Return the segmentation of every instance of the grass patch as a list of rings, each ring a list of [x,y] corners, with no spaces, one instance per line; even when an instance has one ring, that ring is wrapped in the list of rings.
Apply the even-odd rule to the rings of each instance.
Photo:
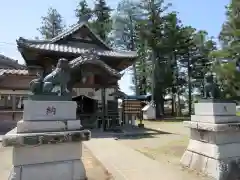
[[[236,115],[239,116],[240,116],[240,112],[237,112]]]

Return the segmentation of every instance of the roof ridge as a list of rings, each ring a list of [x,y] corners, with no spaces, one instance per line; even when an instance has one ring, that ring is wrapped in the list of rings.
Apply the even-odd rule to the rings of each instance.
[[[64,51],[64,49],[68,49],[71,48],[75,49],[76,52],[73,53],[78,53],[78,51],[84,53],[86,53],[90,51],[92,49],[86,48],[80,48],[69,45],[63,44],[55,44],[49,43],[33,44],[27,43],[25,44],[23,43],[24,46],[36,49],[41,49],[57,51]],[[137,56],[137,55],[136,51],[130,51],[122,52],[111,50],[100,50],[94,49],[94,50],[97,54],[101,56],[102,55],[106,53],[106,54],[110,54],[112,53],[118,55],[125,56],[129,56],[134,57],[132,56]],[[56,48],[57,46],[57,50],[53,50]],[[61,47],[66,47],[64,48],[59,48]],[[63,50],[60,50],[61,49]]]
[[[64,31],[55,37],[51,39],[45,40],[34,40],[26,39],[20,36],[18,40],[16,40],[17,44],[24,43],[38,44],[47,43],[55,43],[60,40],[72,34],[80,29],[81,27],[86,26],[92,35],[96,37],[97,40],[109,50],[114,50],[114,49],[101,39],[89,26],[86,21],[81,21],[83,22],[78,22],[75,24],[74,24]]]
[[[50,40],[51,43],[54,43],[60,40],[69,35],[70,35],[82,27],[84,24],[82,21],[81,23],[77,23],[72,25],[72,27],[70,27],[55,37]]]
[[[2,54],[0,54],[0,58],[4,58],[3,59],[11,61],[17,63],[18,61],[6,56]]]
[[[85,26],[89,29],[90,33],[91,33],[104,45],[107,49],[112,50],[112,47],[111,47],[104,42],[96,33],[94,33],[88,25],[87,22],[83,21],[84,22],[77,23],[74,25],[73,23],[72,27],[65,31],[61,33],[57,36],[51,39],[50,42],[53,43],[54,43],[62,39],[67,36],[72,34],[78,30],[82,27]]]
[[[0,70],[24,70],[28,71],[28,69],[24,69],[14,68],[6,68],[2,67],[4,68],[0,68]]]
[[[2,54],[0,54],[0,61],[4,62],[4,61],[8,63],[9,66],[14,65],[16,65],[22,68],[25,68],[26,66],[22,64],[18,63],[18,60],[13,59]],[[13,69],[17,67],[15,67],[10,68]]]
[[[22,37],[18,37],[20,38],[17,40],[16,39],[17,44],[21,43],[25,43],[38,44],[50,43],[50,40],[34,40],[26,39]]]

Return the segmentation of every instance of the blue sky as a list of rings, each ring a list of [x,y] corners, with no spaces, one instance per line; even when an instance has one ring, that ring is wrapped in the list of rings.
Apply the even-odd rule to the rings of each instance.
[[[16,47],[16,39],[21,36],[27,38],[33,38],[40,35],[37,29],[41,23],[41,16],[45,15],[47,11],[48,7],[52,6],[58,10],[64,18],[67,25],[75,23],[76,21],[74,10],[76,7],[78,0],[40,0],[42,1],[34,0],[2,0],[0,8],[0,21],[1,25],[0,30],[0,54],[19,60],[20,64],[24,62]],[[221,26],[225,19],[225,11],[224,7],[230,0],[203,0],[199,1],[195,0],[169,0],[165,2],[169,2],[173,4],[172,10],[179,12],[179,16],[182,21],[185,25],[190,25],[197,29],[206,30],[209,34],[211,36],[217,37],[220,30]],[[132,93],[129,87],[131,83],[131,78],[130,73],[125,73],[124,77],[120,81],[120,87],[125,93],[132,94]],[[107,0],[108,5],[109,5],[113,8],[115,8],[120,0]],[[94,5],[93,4],[94,0],[88,0],[90,6]]]

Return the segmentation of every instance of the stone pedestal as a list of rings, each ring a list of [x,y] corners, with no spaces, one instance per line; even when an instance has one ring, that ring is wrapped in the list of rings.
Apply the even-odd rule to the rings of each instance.
[[[90,131],[81,129],[80,120],[76,120],[76,103],[71,101],[34,101],[28,100],[24,102],[24,119],[17,123],[17,127],[4,136],[2,142],[3,146],[13,146],[13,154],[12,161],[13,167],[9,179],[16,180],[60,180],[85,180],[86,176],[85,169],[81,160],[82,152],[82,141],[90,140]]]
[[[182,157],[181,162],[184,166],[193,169],[200,171],[205,174],[212,177],[217,180],[234,180],[240,178],[240,117],[236,117],[236,107],[235,103],[231,102],[227,102],[214,100],[204,100],[195,104],[195,115],[191,116],[191,121],[184,121],[185,126],[190,127],[190,141],[186,151]]]

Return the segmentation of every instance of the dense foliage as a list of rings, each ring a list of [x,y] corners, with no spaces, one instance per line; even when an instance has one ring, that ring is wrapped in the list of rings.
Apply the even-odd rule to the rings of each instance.
[[[41,34],[42,35],[44,39],[50,39],[56,36],[62,32],[64,30],[65,26],[63,22],[63,19],[59,12],[55,9],[53,8],[49,8],[47,12],[47,15],[42,17],[42,24],[39,29],[38,29]]]

